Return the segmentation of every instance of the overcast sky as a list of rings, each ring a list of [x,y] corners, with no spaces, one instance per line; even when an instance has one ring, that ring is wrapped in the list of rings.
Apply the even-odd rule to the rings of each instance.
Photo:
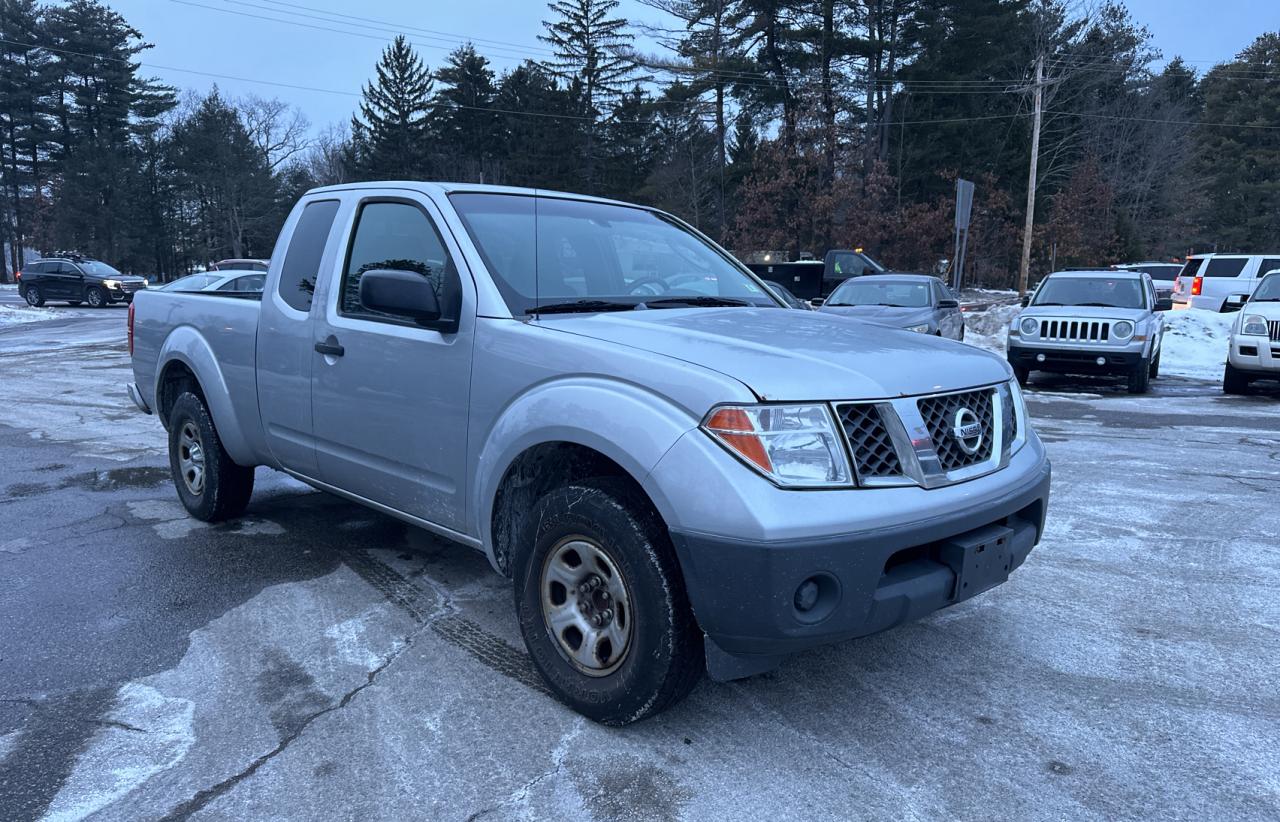
[[[107,0],[155,46],[142,57],[147,71],[178,87],[206,91],[214,82],[230,97],[248,94],[280,98],[301,107],[316,127],[349,120],[363,83],[370,77],[383,47],[399,31],[406,33],[432,68],[439,64],[448,52],[470,38],[498,71],[516,65],[526,57],[545,58],[547,46],[537,40],[546,5],[539,0],[301,0]],[[1168,58],[1178,54],[1202,71],[1235,55],[1263,31],[1280,29],[1280,1],[1264,0],[1126,0],[1135,18],[1152,32],[1155,46]],[[633,0],[622,0],[622,12],[633,21],[661,22],[661,14]],[[323,11],[349,16],[340,23]]]

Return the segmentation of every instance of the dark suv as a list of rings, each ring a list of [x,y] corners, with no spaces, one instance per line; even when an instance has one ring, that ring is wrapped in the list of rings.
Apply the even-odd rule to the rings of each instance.
[[[88,257],[49,257],[30,264],[17,274],[20,295],[33,307],[43,306],[47,301],[65,301],[73,305],[85,303],[94,308],[104,307],[114,302],[130,303],[136,292],[147,287],[147,281],[139,276],[123,274],[111,266]]]

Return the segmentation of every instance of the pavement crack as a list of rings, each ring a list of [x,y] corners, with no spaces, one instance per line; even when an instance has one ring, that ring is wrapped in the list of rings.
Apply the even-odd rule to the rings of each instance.
[[[494,804],[481,809],[467,816],[465,822],[473,822],[509,806],[524,804],[530,792],[540,784],[548,779],[559,775],[563,770],[570,744],[580,735],[586,726],[587,719],[578,715],[570,728],[561,737],[552,751],[552,767],[521,784],[504,799]]]
[[[161,818],[165,822],[185,820],[253,775],[266,764],[289,748],[315,721],[327,715],[344,709],[363,691],[375,684],[380,675],[412,646],[429,623],[424,623],[404,637],[400,646],[392,651],[376,666],[367,672],[365,681],[348,691],[336,702],[305,717],[294,731],[286,736],[271,750],[255,759],[244,769],[211,787],[200,790],[189,799],[176,806]]]

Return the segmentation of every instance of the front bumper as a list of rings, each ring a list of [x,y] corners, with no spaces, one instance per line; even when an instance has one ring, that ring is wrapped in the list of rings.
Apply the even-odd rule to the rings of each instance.
[[[1042,533],[1047,507],[1051,472],[1048,459],[1041,459],[1037,467],[1023,474],[1018,484],[968,507],[959,507],[924,518],[848,533],[767,542],[672,530],[672,535],[694,612],[708,640],[708,666],[713,679],[732,679],[772,668],[786,655],[804,649],[879,632],[968,598],[973,592],[956,590],[961,569],[955,565],[955,542],[986,536],[996,528],[1008,542],[1007,573],[1022,564]],[[804,612],[797,605],[797,590],[811,578],[819,580],[817,604]],[[850,492],[875,498],[876,490]]]
[[[1143,357],[1142,348],[1131,346],[1132,350],[1124,349],[1079,348],[1036,346],[1021,346],[1009,345],[1007,357],[1010,365],[1041,371],[1078,374],[1117,374],[1128,373],[1138,366]],[[1099,357],[1104,360],[1103,364],[1098,363]]]
[[[1230,340],[1228,359],[1232,366],[1239,370],[1280,379],[1280,340],[1274,340],[1261,336],[1233,335]]]

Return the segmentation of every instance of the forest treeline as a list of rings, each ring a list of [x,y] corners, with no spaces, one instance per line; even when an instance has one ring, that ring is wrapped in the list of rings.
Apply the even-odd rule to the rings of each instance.
[[[569,190],[651,204],[678,214],[744,256],[765,250],[794,256],[838,246],[862,246],[897,268],[931,269],[951,254],[954,180],[961,176],[978,184],[968,253],[974,279],[992,285],[1011,285],[1018,266],[1027,188],[1036,62],[1042,66],[1042,118],[1032,270],[1176,256],[1195,250],[1273,250],[1280,245],[1280,32],[1262,33],[1232,61],[1200,68],[1156,51],[1146,30],[1119,4],[1079,6],[1067,0],[644,0],[644,21],[623,19],[616,0],[558,0],[549,4],[538,40],[514,69],[496,72],[481,47],[463,42],[440,63],[430,66],[414,45],[416,20],[399,20],[349,122],[315,128],[301,109],[280,99],[185,92],[156,80],[145,67],[146,37],[102,0],[0,0],[0,238],[7,249],[0,278],[23,265],[26,251],[78,250],[133,272],[172,278],[223,257],[270,256],[278,229],[296,197],[311,186],[384,178],[472,181]],[[308,19],[327,13],[293,2],[278,5]],[[319,18],[338,26],[362,19],[354,13]]]

